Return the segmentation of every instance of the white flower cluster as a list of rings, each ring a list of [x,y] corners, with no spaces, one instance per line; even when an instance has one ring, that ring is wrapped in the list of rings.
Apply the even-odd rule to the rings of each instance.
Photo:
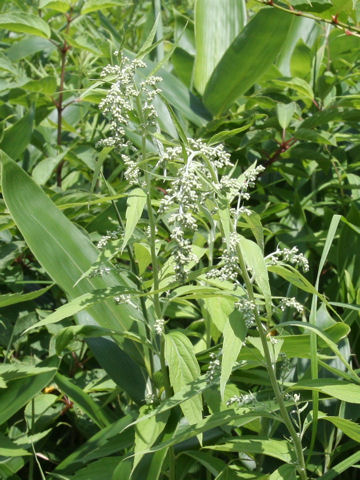
[[[102,236],[100,240],[98,241],[97,246],[98,249],[102,249],[106,247],[107,243],[111,240],[116,240],[119,236],[121,232],[120,233],[120,229],[117,229],[113,231],[107,231],[106,235]]]
[[[163,319],[156,319],[156,320],[154,324],[154,329],[157,335],[162,335],[164,332],[165,320]]]
[[[265,258],[272,265],[274,265],[281,261],[287,262],[298,267],[302,268],[305,272],[309,271],[309,264],[307,259],[302,253],[298,253],[299,251],[296,246],[290,249],[288,248],[281,249],[277,248],[275,252]]]
[[[207,273],[207,278],[216,278],[222,281],[231,281],[236,282],[240,271],[238,264],[238,259],[237,248],[239,240],[237,233],[232,233],[229,238],[229,242],[222,255],[220,259],[220,263],[221,267],[218,269],[214,269]]]
[[[288,298],[290,297],[285,297],[280,301],[279,306],[279,308],[283,311],[285,311],[286,308],[292,308],[296,309],[301,315],[303,313],[304,309],[303,305],[296,301],[295,297]]]
[[[93,269],[89,274],[89,278],[92,278],[98,276],[102,276],[110,273],[112,269],[111,268],[111,267],[101,265]]]
[[[197,261],[197,257],[192,252],[190,240],[185,238],[187,233],[193,233],[197,228],[196,215],[208,196],[213,192],[212,177],[205,159],[210,163],[213,169],[221,168],[230,165],[230,156],[224,149],[223,145],[209,146],[200,140],[188,139],[188,145],[186,149],[186,162],[178,171],[167,194],[161,202],[160,211],[171,213],[167,221],[172,227],[171,237],[178,245],[174,255],[175,259],[175,272],[178,278],[183,279],[185,275],[185,268],[191,261]],[[183,151],[181,147],[171,147],[164,150],[162,162],[166,161],[179,162],[183,161]]]
[[[255,324],[255,314],[257,310],[257,307],[255,303],[247,298],[243,297],[240,297],[235,304],[235,308],[239,310],[242,313],[245,324],[247,328],[252,328]]]
[[[113,298],[114,302],[120,305],[121,304],[127,304],[133,306],[134,308],[138,308],[138,307],[131,299],[131,295],[127,294],[121,294],[123,295],[118,295]]]
[[[213,381],[214,379],[220,372],[221,363],[216,353],[212,352],[211,354],[210,352],[210,360],[207,371],[207,376],[210,381]]]
[[[230,406],[234,404],[238,404],[238,406],[242,406],[249,405],[249,404],[254,405],[256,402],[256,398],[253,393],[249,392],[249,394],[234,395],[234,396],[229,399],[226,403],[227,406]]]
[[[126,139],[125,127],[133,120],[143,129],[150,129],[154,127],[156,123],[157,113],[153,104],[153,100],[160,91],[156,86],[162,79],[159,77],[150,76],[141,82],[136,82],[135,75],[137,69],[147,67],[143,61],[137,59],[131,60],[122,55],[120,65],[109,65],[105,67],[101,73],[101,78],[111,77],[115,77],[108,93],[99,105],[100,110],[111,119],[110,126],[111,136],[99,142],[99,146],[117,147],[119,150],[132,146]],[[122,159],[126,167],[125,177],[132,184],[137,183],[138,178],[140,173],[136,163],[128,155],[122,155]]]
[[[227,175],[226,175],[221,178],[220,185],[221,189],[228,192],[229,196],[233,198],[238,196],[239,202],[244,200],[246,201],[250,199],[249,189],[254,187],[257,176],[264,171],[265,167],[259,165],[256,167],[251,168],[246,171],[238,178],[233,178]]]

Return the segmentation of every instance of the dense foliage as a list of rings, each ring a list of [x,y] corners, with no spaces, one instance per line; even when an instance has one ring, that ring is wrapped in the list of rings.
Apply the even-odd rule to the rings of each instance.
[[[143,2],[116,0],[0,0],[1,215],[0,220],[0,479],[123,480],[356,479],[360,457],[360,418],[359,333],[360,266],[359,85],[360,8],[357,0],[156,0]]]

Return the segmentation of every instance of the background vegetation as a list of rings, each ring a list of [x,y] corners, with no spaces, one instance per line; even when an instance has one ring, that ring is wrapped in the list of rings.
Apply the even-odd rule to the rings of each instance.
[[[0,479],[155,480],[264,479],[357,479],[360,435],[359,418],[360,389],[359,366],[360,231],[359,120],[359,58],[360,12],[357,0],[196,0],[129,1],[115,0],[1,0],[0,23],[1,212],[0,221]],[[244,183],[256,165],[263,167],[245,205],[251,212],[232,219],[235,195],[220,195],[204,180],[211,169],[205,152],[194,173],[203,179],[197,196],[207,198],[192,210],[199,229],[185,232],[194,257],[183,275],[176,275],[176,253],[179,249],[168,213],[158,208],[184,172],[192,139],[212,147],[222,143],[230,156],[230,166],[219,166],[219,179],[228,174]],[[158,117],[155,127],[144,129],[143,105],[134,103],[125,132],[132,145],[124,150],[140,167],[140,182],[131,185],[121,151],[100,142],[110,136],[109,116],[99,108],[115,77],[100,77],[104,66],[122,63],[119,51],[128,59],[141,58],[147,65],[136,75],[136,85],[152,74],[161,78],[154,104]],[[235,254],[238,270],[232,282],[209,278],[208,272],[220,270],[230,249],[230,229],[242,233]],[[273,251],[296,248],[308,259],[310,270],[302,273],[295,265],[268,260]],[[236,304],[245,294],[257,304],[253,324]],[[296,298],[305,311],[278,307],[280,298]],[[181,154],[164,166],[160,161],[166,149],[180,147]]]

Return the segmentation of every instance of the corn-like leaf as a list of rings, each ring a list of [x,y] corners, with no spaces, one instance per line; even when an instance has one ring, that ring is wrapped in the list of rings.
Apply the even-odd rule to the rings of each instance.
[[[103,277],[85,278],[74,287],[76,281],[97,259],[98,251],[86,236],[61,213],[35,182],[13,161],[3,152],[0,157],[2,165],[2,191],[8,209],[29,247],[50,276],[66,293],[70,299],[99,288],[129,285],[127,280],[111,273]],[[131,356],[141,363],[143,357],[136,346],[127,340],[122,341],[122,350],[113,342],[102,337],[87,340],[101,366],[107,371],[112,378],[134,398],[140,401],[144,394],[144,378],[140,369]],[[108,300],[91,307],[86,311],[79,313],[77,317],[80,324],[97,324],[106,328],[129,331],[133,328],[138,328],[139,323],[132,320],[139,317],[137,310],[125,304],[116,305],[114,301]]]
[[[292,20],[291,16],[279,10],[264,8],[255,15],[235,39],[226,51],[210,77],[204,93],[204,103],[213,114],[218,115],[230,107],[235,100],[255,84],[273,63],[286,37]]]
[[[194,70],[194,84],[197,90],[202,94],[211,75],[214,69],[224,53],[243,27],[246,21],[246,6],[244,0],[197,0],[195,10],[195,26],[196,54]]]

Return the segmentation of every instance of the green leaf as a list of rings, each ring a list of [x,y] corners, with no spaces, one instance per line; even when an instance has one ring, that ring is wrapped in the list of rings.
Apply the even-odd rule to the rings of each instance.
[[[29,38],[25,38],[14,44],[7,50],[7,54],[10,59],[15,62],[21,59],[34,54],[41,51],[45,55],[50,53],[57,48],[49,40],[39,37],[31,37]]]
[[[291,69],[293,57],[294,57],[297,46],[301,43],[308,42],[312,35],[317,36],[321,31],[312,19],[301,17],[293,17],[291,25],[289,29],[288,34],[280,51],[276,61],[276,65],[282,74],[283,75],[289,77],[298,75],[292,75]],[[303,77],[303,74],[299,76]]]
[[[22,448],[21,448],[8,438],[3,435],[0,432],[0,456],[5,457],[16,457],[21,456],[32,455],[31,454]]]
[[[254,437],[245,435],[240,438],[236,438],[223,444],[219,445],[206,446],[205,448],[210,448],[215,451],[232,452],[244,452],[250,454],[260,454],[273,457],[287,463],[291,463],[295,460],[292,446],[289,441],[264,438],[258,436]]]
[[[149,417],[139,425],[139,423],[135,428],[135,434],[134,459],[133,470],[143,457],[143,452],[147,451],[155,442],[158,437],[165,427],[170,412],[165,412],[159,415]],[[140,408],[139,417],[147,414],[152,409],[147,405]]]
[[[0,144],[0,148],[10,156],[17,160],[24,151],[30,142],[33,128],[34,112],[31,110],[29,114],[25,115],[22,119],[17,122],[4,132],[4,136]]]
[[[296,472],[296,466],[294,465],[282,465],[277,469],[270,475],[269,480],[295,480],[297,479]]]
[[[283,130],[286,130],[290,123],[295,112],[296,103],[292,102],[288,104],[281,103],[277,103],[276,109],[277,113],[278,120],[280,125]]]
[[[196,53],[194,71],[194,84],[199,93],[203,94],[208,80],[219,61],[229,46],[236,37],[245,24],[246,20],[246,6],[244,0],[197,0],[195,6],[195,29]]]
[[[139,272],[140,276],[141,275],[145,272],[146,268],[150,265],[152,260],[151,255],[150,247],[146,244],[142,243],[134,243],[133,246],[136,263],[138,264]]]
[[[14,162],[3,152],[0,157],[2,165],[2,192],[8,209],[29,247],[39,262],[58,285],[66,292],[70,299],[100,288],[129,285],[128,281],[112,272],[104,277],[96,278],[85,278],[74,288],[75,281],[92,266],[98,256],[98,251],[86,236],[65,217],[32,179]],[[121,350],[113,341],[105,338],[94,338],[87,340],[101,366],[106,370],[116,383],[138,401],[143,399],[145,387],[143,374],[135,361],[130,358],[129,354],[137,359],[141,366],[143,356],[137,345],[119,337],[118,340],[126,351]],[[77,317],[79,324],[95,324],[115,330],[131,331],[132,326],[142,329],[142,325],[133,320],[139,317],[137,310],[125,304],[117,305],[113,301],[109,300],[89,308],[86,312],[80,312]],[[121,370],[117,365],[123,365]]]
[[[127,294],[136,293],[136,291],[129,290],[124,287],[115,287],[111,289],[99,290],[90,293],[86,293],[57,308],[56,310],[46,317],[32,325],[25,331],[25,333],[31,330],[56,323],[68,317],[73,316],[94,305],[103,302],[107,299],[112,298],[116,295],[121,294]],[[112,330],[120,333],[122,331],[118,328]],[[110,331],[109,327],[105,327]]]
[[[41,296],[47,292],[47,291],[53,287],[51,284],[50,286],[24,294],[20,293],[8,294],[0,295],[0,308],[16,304],[33,300]]]
[[[4,13],[0,15],[0,28],[6,29],[14,32],[25,33],[38,36],[45,38],[50,38],[51,34],[50,28],[46,22],[37,16],[33,15],[29,13],[19,12],[11,12],[9,13]]]
[[[136,226],[142,215],[143,210],[146,203],[146,195],[144,191],[140,188],[136,188],[130,192],[127,202],[126,219],[126,223],[123,242],[122,247],[122,251],[123,251],[132,235],[134,231]]]
[[[105,427],[96,433],[61,462],[56,468],[57,472],[76,472],[80,466],[89,464],[93,460],[114,454],[118,455],[119,451],[133,447],[134,437],[133,430],[126,428],[134,418],[137,413],[133,412],[129,414]],[[118,461],[120,460],[118,456]]]
[[[99,428],[103,428],[107,426],[111,423],[111,420],[101,406],[95,403],[93,399],[79,387],[73,383],[66,377],[58,373],[57,373],[55,377],[55,381],[60,390],[66,394],[82,411],[92,419]]]
[[[349,468],[357,464],[360,460],[360,453],[359,451],[355,453],[354,453],[344,460],[335,465],[334,464],[326,474],[319,477],[319,480],[329,480],[338,479],[340,474],[347,470]]]
[[[169,370],[170,382],[175,394],[180,391],[189,384],[200,376],[200,368],[195,356],[192,344],[188,338],[182,333],[178,331],[173,331],[165,335],[165,357]],[[202,420],[202,402],[201,395],[197,395],[185,401],[180,405],[183,412],[190,424],[195,424]]]
[[[297,321],[289,321],[282,323],[278,324],[278,327],[294,326],[308,330],[315,333],[320,339],[324,341],[327,347],[331,349],[343,364],[348,368],[349,372],[353,379],[360,382],[360,379],[353,370],[351,366],[344,356],[340,351],[335,343],[320,329],[314,325],[308,323]]]
[[[66,12],[70,9],[70,2],[67,0],[40,0],[39,5],[39,9],[45,8],[49,8],[59,12],[65,13]]]
[[[353,440],[360,443],[360,425],[350,420],[339,417],[329,416],[320,416],[319,419],[328,421],[335,425],[339,429],[346,435]]]
[[[231,314],[224,328],[223,335],[223,342],[220,383],[220,392],[223,399],[224,397],[225,387],[241,349],[246,336],[247,330],[243,317],[240,311],[236,310],[231,313]]]
[[[273,63],[285,39],[292,20],[290,15],[275,9],[263,8],[255,15],[236,38],[224,54],[208,81],[204,94],[204,102],[212,113],[218,115],[230,107],[235,100],[255,84]]]
[[[57,358],[53,357],[39,364],[38,367],[51,367],[45,373],[41,373],[37,375],[33,375],[8,382],[7,388],[1,392],[0,399],[0,424],[2,424],[16,413],[37,394],[51,382],[55,375],[59,362]]]
[[[291,386],[291,389],[307,389],[317,391],[325,394],[331,397],[350,403],[360,404],[360,385],[353,383],[347,383],[342,380],[339,380],[327,378],[319,378],[311,380],[303,380]]]
[[[239,237],[240,247],[246,264],[252,271],[255,277],[255,281],[264,297],[266,309],[268,316],[271,317],[271,292],[267,268],[261,248],[254,242],[240,235]]]
[[[74,326],[66,327],[61,330],[59,334],[55,338],[55,344],[56,352],[59,356],[73,340],[77,337],[86,338],[90,338],[104,336],[111,334],[111,330],[100,327],[96,325],[72,325]]]
[[[45,95],[49,95],[54,94],[57,88],[57,82],[55,77],[51,76],[47,76],[37,80],[32,80],[26,83],[22,86],[22,88],[31,92],[37,92],[41,93]]]
[[[86,14],[96,11],[106,9],[104,8],[109,8],[123,6],[125,2],[122,0],[86,0],[81,10],[81,14],[85,15]]]

